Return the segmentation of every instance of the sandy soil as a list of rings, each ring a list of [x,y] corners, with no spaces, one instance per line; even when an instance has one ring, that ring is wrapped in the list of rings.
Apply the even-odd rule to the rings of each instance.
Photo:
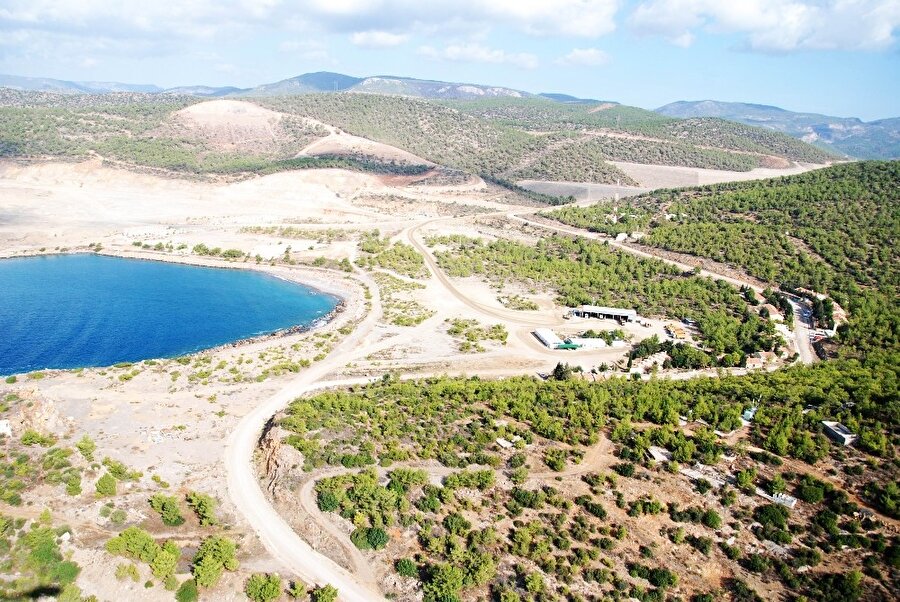
[[[21,433],[27,417],[33,428],[58,434],[68,446],[86,432],[98,442],[98,458],[109,456],[145,473],[115,503],[128,512],[128,524],[141,524],[161,537],[169,534],[151,515],[145,499],[159,488],[150,478],[153,474],[172,484],[172,491],[200,490],[215,495],[220,501],[219,519],[241,545],[243,573],[230,576],[215,594],[234,595],[246,572],[268,570],[318,581],[323,575],[344,581],[343,592],[356,591],[363,600],[368,589],[296,536],[265,500],[249,463],[264,421],[292,399],[320,381],[364,381],[385,374],[474,374],[494,376],[548,372],[561,360],[589,369],[623,359],[625,348],[573,353],[548,350],[530,334],[536,326],[552,326],[564,334],[614,326],[596,321],[565,320],[549,294],[514,285],[499,291],[481,279],[451,280],[440,271],[424,241],[428,235],[449,232],[533,241],[547,231],[509,219],[509,215],[535,209],[507,204],[479,180],[436,186],[339,170],[286,172],[230,184],[168,179],[103,166],[99,161],[76,163],[0,163],[0,257],[66,250],[86,251],[89,243],[101,243],[105,253],[263,271],[307,283],[346,299],[346,308],[330,323],[315,331],[206,351],[185,360],[144,361],[133,366],[49,373],[0,388],[29,400],[12,409],[14,429]],[[417,280],[423,288],[402,292],[380,291],[371,273],[313,269],[308,266],[224,261],[190,254],[191,246],[200,243],[281,258],[290,245],[289,261],[300,264],[319,258],[355,260],[358,233],[375,227],[396,241],[415,246],[425,258],[429,274]],[[73,499],[52,488],[28,493],[27,503],[52,506],[55,515],[73,525],[79,557],[92,564],[82,588],[104,599],[129,598],[133,590],[110,577],[118,560],[99,552],[104,541],[95,528],[111,528],[99,515],[100,502],[89,493]],[[447,319],[475,319],[483,325],[504,324],[509,334],[506,345],[488,345],[484,353],[460,353],[458,342],[447,334]],[[416,327],[393,325],[384,313],[392,295],[435,312]],[[244,231],[251,226],[346,230],[346,235],[329,242]],[[538,302],[541,311],[521,312],[504,307],[497,297],[516,293]],[[651,321],[649,327],[628,325],[629,334],[636,340],[662,332],[663,321]],[[196,545],[204,531],[187,526],[178,536]],[[259,126],[272,115],[252,112],[243,117]],[[277,366],[307,363],[297,374]],[[93,492],[93,480],[85,481],[85,491]],[[607,462],[605,453],[589,462]],[[158,242],[171,250],[152,250]]]
[[[375,158],[382,161],[433,166],[433,163],[402,149],[349,134],[345,132],[336,131],[316,141],[304,148],[297,156],[342,155],[358,155]]]
[[[642,186],[650,189],[693,186],[735,181],[744,181],[791,175],[825,167],[827,165],[809,164],[795,164],[791,167],[782,169],[764,168],[758,168],[745,172],[656,165],[648,165],[611,161],[611,163],[623,171]]]

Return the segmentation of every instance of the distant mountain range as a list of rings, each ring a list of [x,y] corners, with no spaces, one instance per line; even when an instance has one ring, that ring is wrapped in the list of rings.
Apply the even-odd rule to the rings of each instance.
[[[448,82],[391,76],[356,77],[330,72],[315,72],[251,88],[196,86],[186,86],[165,89],[151,84],[127,84],[115,82],[87,82],[0,75],[0,86],[15,89],[70,94],[96,94],[123,92],[181,94],[208,97],[239,96],[275,96],[332,92],[349,92],[407,96],[432,99],[524,98],[544,99],[569,104],[596,104],[602,101],[557,93],[536,94],[505,87]],[[881,159],[900,158],[900,118],[864,122],[856,118],[844,118],[808,113],[791,112],[774,106],[706,100],[675,102],[656,109],[657,113],[674,118],[715,117],[775,130],[846,156],[863,159]]]
[[[154,85],[137,85],[112,82],[87,82],[0,75],[0,87],[24,90],[74,94],[89,93],[101,94],[116,92],[166,93],[216,97],[227,96],[274,96],[330,92],[352,92],[407,96],[438,99],[466,99],[508,97],[512,98],[535,97],[536,95],[521,91],[503,87],[456,83],[390,76],[376,76],[360,78],[332,72],[316,72],[250,88],[195,86],[185,86],[165,89]],[[573,97],[566,97],[566,101],[579,101]]]
[[[491,97],[508,97],[517,98],[535,96],[526,92],[503,87],[456,83],[390,76],[376,76],[360,78],[329,72],[317,72],[299,76],[241,91],[237,95],[248,96],[270,96],[328,92],[350,92],[406,96],[439,99],[467,99]]]
[[[81,82],[60,80],[48,78],[35,78],[0,74],[0,87],[24,90],[74,94],[81,93],[94,94],[120,92],[158,93],[164,90],[156,85],[127,84],[116,82]]]
[[[811,113],[792,112],[775,106],[705,100],[701,101],[682,101],[671,103],[657,109],[657,113],[675,118],[715,117],[776,130],[819,146],[852,157],[863,159],[881,159],[900,158],[900,118],[891,118],[868,122],[855,118],[843,118]]]

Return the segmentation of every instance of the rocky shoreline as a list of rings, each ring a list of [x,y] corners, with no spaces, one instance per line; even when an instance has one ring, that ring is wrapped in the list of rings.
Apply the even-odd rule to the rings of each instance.
[[[211,352],[222,349],[229,348],[234,348],[269,340],[305,333],[326,325],[341,313],[346,310],[346,302],[342,298],[335,307],[326,314],[317,318],[308,324],[304,325],[297,325],[275,331],[271,333],[241,339],[228,343],[196,352],[198,353],[207,351]]]

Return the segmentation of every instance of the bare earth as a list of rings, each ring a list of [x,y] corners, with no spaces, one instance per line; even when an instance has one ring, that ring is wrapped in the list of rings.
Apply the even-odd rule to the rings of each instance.
[[[240,545],[241,570],[225,578],[214,594],[220,599],[243,599],[241,583],[251,571],[274,571],[312,583],[334,582],[348,601],[377,598],[377,569],[360,570],[358,557],[341,559],[333,527],[325,526],[321,551],[295,533],[265,497],[252,458],[263,424],[293,398],[323,384],[361,383],[389,372],[404,374],[474,374],[494,376],[548,372],[561,360],[591,368],[624,360],[627,347],[566,354],[545,348],[530,333],[537,326],[550,326],[565,334],[615,325],[567,319],[548,293],[511,286],[500,292],[482,280],[450,280],[438,268],[424,240],[430,235],[452,233],[533,241],[547,232],[542,225],[511,218],[535,209],[511,205],[477,179],[456,185],[431,185],[340,170],[293,171],[228,183],[170,179],[113,168],[96,159],[85,163],[0,161],[0,258],[47,252],[87,251],[87,244],[100,243],[104,253],[234,268],[263,270],[337,294],[346,304],[333,321],[315,331],[204,351],[183,361],[161,360],[128,367],[49,372],[41,378],[20,377],[16,384],[2,385],[3,394],[14,392],[30,403],[12,411],[15,437],[26,427],[57,434],[69,446],[86,432],[98,442],[97,458],[109,456],[145,474],[114,501],[127,512],[127,524],[139,524],[161,537],[177,536],[183,547],[195,546],[207,531],[191,522],[169,535],[145,502],[159,488],[152,475],[172,484],[171,491],[197,490],[213,494],[220,502],[219,518]],[[55,487],[28,493],[25,509],[51,507],[55,518],[74,527],[70,549],[85,568],[78,586],[102,599],[171,600],[171,593],[113,579],[117,559],[101,551],[104,540],[116,530],[99,514],[103,502],[93,496],[93,480],[103,473],[88,471],[82,496],[71,498]],[[378,273],[311,267],[313,260],[356,260],[358,233],[373,229],[412,246],[424,255],[429,274],[416,280],[423,288],[400,292],[384,290],[377,283]],[[219,101],[187,108],[180,117],[186,128],[199,128],[224,144],[269,143],[280,115],[243,102]],[[447,331],[447,319],[473,318],[486,325],[502,323],[510,334],[505,345],[490,346],[484,353],[463,353]],[[707,183],[728,174],[618,165],[646,186]],[[380,154],[401,161],[422,160],[334,131],[302,151],[307,154],[342,151]],[[397,298],[434,312],[416,327],[395,326],[385,315]],[[244,250],[262,261],[226,262],[189,253],[198,244]],[[538,303],[540,311],[514,311],[501,305],[500,293],[522,295]],[[648,320],[646,326],[626,325],[633,340],[664,332],[665,320]],[[246,231],[248,227],[289,227],[305,232],[300,238]],[[613,460],[607,447],[597,447],[585,467],[602,466]],[[344,231],[332,241],[313,232]],[[286,257],[294,264],[268,265],[270,259]],[[312,364],[296,373],[278,366]],[[171,250],[152,250],[158,242]],[[708,571],[701,578],[716,581]]]

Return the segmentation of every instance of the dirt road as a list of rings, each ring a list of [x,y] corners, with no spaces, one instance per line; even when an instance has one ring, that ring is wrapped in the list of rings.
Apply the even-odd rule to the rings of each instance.
[[[255,531],[270,554],[286,568],[309,583],[320,585],[329,583],[338,588],[341,599],[350,602],[384,599],[364,558],[351,555],[351,562],[357,570],[353,574],[314,549],[296,533],[267,500],[259,483],[252,460],[263,427],[270,418],[297,397],[325,388],[367,383],[370,377],[323,381],[328,374],[380,348],[400,342],[397,338],[379,342],[375,327],[383,313],[377,287],[368,275],[360,274],[373,293],[372,310],[353,333],[336,346],[326,359],[317,363],[287,383],[283,388],[244,417],[228,439],[224,456],[229,495],[237,510]],[[454,218],[438,218],[410,225],[402,234],[423,257],[427,268],[447,292],[476,313],[527,327],[560,325],[562,316],[540,316],[518,311],[496,308],[473,300],[457,288],[438,266],[431,253],[417,235],[423,227]],[[504,212],[509,218],[564,234],[598,238],[596,234],[561,225],[550,224],[535,220],[528,213]],[[312,498],[312,485],[307,485],[301,501],[309,513],[346,547],[346,536],[320,516]],[[588,453],[583,464],[570,469],[573,474],[593,470],[607,462],[607,442],[602,442]],[[694,268],[604,239],[612,246],[636,255],[665,261],[685,270]],[[704,270],[701,274],[739,286],[753,284]],[[796,328],[798,342],[809,342],[808,333],[801,323]],[[811,362],[816,356],[800,351],[802,345],[797,346],[802,361]],[[561,473],[535,473],[535,477],[560,476]],[[802,322],[802,311],[794,314]],[[399,340],[416,335],[412,332]]]
[[[693,271],[695,267],[666,257],[634,248],[616,241],[608,237],[589,231],[560,224],[551,224],[544,221],[534,219],[533,213],[513,213],[508,214],[509,218],[531,225],[568,235],[572,235],[601,240],[613,247],[640,257],[658,260],[674,266],[684,271]],[[795,299],[789,299],[794,309],[794,346],[802,363],[811,364],[819,360],[811,345],[809,324],[802,316],[803,305]],[[757,292],[762,292],[763,288],[753,282],[743,280],[705,269],[700,269],[699,275],[726,282],[739,288],[745,286]]]

